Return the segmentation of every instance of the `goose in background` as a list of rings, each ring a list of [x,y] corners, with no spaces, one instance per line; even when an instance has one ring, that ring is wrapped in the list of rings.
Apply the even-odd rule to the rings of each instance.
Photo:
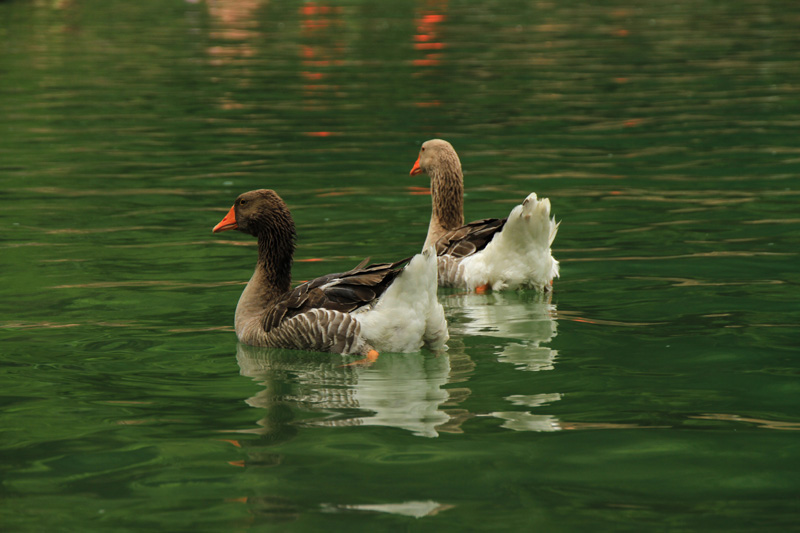
[[[424,248],[434,245],[438,259],[439,285],[445,287],[460,287],[478,291],[529,288],[547,291],[551,289],[553,281],[559,274],[559,264],[552,256],[550,247],[556,235],[559,224],[550,215],[550,202],[546,198],[538,199],[536,193],[530,193],[522,203],[514,207],[507,218],[478,220],[465,225],[463,213],[463,174],[459,157],[450,143],[439,138],[424,142],[410,174],[428,173],[431,181],[432,214]]]

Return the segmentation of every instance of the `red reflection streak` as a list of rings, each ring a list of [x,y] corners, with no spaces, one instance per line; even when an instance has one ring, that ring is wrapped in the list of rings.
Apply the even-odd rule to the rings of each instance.
[[[414,45],[415,50],[428,51],[441,50],[445,48],[446,44],[442,42],[439,33],[439,25],[446,20],[446,16],[443,12],[447,9],[447,0],[428,0],[425,5],[418,13],[415,21],[416,25],[416,33],[413,37]],[[413,66],[427,67],[438,66],[441,62],[440,54],[429,53],[423,58],[418,58],[412,61]]]
[[[303,69],[300,74],[305,82],[302,86],[307,109],[313,110],[325,109],[326,105],[320,102],[326,95],[338,90],[338,86],[326,81],[334,75],[330,67],[342,66],[345,47],[339,36],[343,34],[341,30],[343,25],[343,7],[333,6],[320,2],[306,2],[299,9],[301,36],[304,42],[300,47],[299,53]],[[312,137],[330,137],[338,132],[323,131],[310,131],[303,134]]]
[[[333,13],[341,14],[341,7],[339,6],[332,7],[327,5],[319,4],[315,2],[310,2],[303,5],[300,9],[302,14],[310,17],[319,14],[325,15]]]
[[[421,20],[423,25],[431,25],[445,21],[445,16],[441,14],[424,14]],[[442,2],[445,4],[447,2]]]
[[[431,50],[433,49],[438,50],[444,48],[444,43],[435,43],[425,42],[423,43],[415,43],[414,48],[420,50]]]
[[[441,62],[438,55],[429,54],[427,59],[416,59],[413,61],[413,65],[418,66],[435,66],[440,64]]]

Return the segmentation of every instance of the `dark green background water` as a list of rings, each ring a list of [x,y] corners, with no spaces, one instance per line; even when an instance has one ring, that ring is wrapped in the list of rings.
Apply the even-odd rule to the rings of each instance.
[[[314,530],[525,531],[788,531],[800,523],[799,245],[800,241],[800,4],[775,0],[635,2],[421,1],[269,2],[265,0],[0,0],[0,339],[0,524],[4,531],[295,531]],[[421,142],[438,135],[453,142],[465,167],[467,220],[504,215],[531,191],[550,198],[561,227],[553,250],[563,267],[551,301],[529,292],[481,296],[442,291],[452,333],[448,354],[385,355],[371,368],[341,368],[342,356],[238,348],[231,326],[237,298],[256,261],[254,243],[243,234],[210,234],[238,193],[255,188],[272,187],[287,200],[299,226],[296,281],[348,268],[367,255],[378,261],[398,259],[421,248],[431,210],[426,177],[407,176]]]

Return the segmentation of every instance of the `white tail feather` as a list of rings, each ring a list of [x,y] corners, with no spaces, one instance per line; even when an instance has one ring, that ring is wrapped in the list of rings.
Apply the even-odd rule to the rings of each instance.
[[[551,255],[550,246],[555,238],[559,226],[550,215],[550,202],[546,198],[538,200],[535,193],[531,193],[522,203],[513,208],[502,231],[494,237],[482,252],[466,258],[462,262],[463,274],[467,287],[471,289],[487,283],[495,290],[524,287],[547,288],[559,273],[559,264]]]

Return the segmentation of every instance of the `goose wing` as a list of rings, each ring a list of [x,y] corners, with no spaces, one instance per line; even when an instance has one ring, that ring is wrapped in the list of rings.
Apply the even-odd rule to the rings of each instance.
[[[301,284],[290,291],[274,304],[264,319],[264,328],[266,332],[278,326],[285,320],[313,309],[326,309],[348,313],[373,302],[383,294],[411,258],[407,258],[393,263],[382,263],[365,266],[366,260],[347,272],[329,274]]]
[[[497,233],[501,232],[507,220],[490,218],[472,222],[445,234],[436,242],[436,251],[439,256],[447,255],[456,258],[463,258],[474,254],[484,249]]]

